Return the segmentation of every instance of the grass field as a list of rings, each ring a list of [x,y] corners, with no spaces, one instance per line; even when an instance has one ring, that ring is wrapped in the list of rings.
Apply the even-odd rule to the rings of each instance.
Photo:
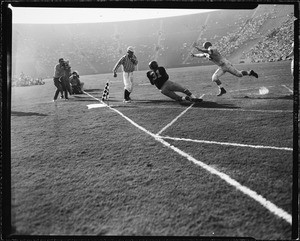
[[[217,66],[191,67],[167,70],[172,80],[187,87],[198,96],[203,96],[204,102],[195,104],[180,104],[164,96],[153,86],[149,84],[144,71],[134,72],[135,83],[132,95],[133,103],[123,104],[123,85],[121,72],[116,79],[111,74],[81,76],[86,94],[71,96],[69,101],[52,102],[55,88],[50,78],[44,86],[12,87],[11,130],[12,219],[14,234],[37,235],[104,235],[215,236],[248,237],[267,240],[291,239],[293,144],[293,86],[289,61],[284,62],[236,65],[240,69],[254,69],[259,75],[258,79],[248,77],[238,78],[226,73],[221,80],[229,93],[221,97],[216,96],[218,89],[210,79]],[[92,104],[99,104],[106,80],[110,80],[110,94],[109,107],[87,108]],[[269,93],[260,94],[263,86]]]

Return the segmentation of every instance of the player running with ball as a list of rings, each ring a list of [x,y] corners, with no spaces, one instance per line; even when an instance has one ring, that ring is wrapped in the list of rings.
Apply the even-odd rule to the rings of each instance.
[[[219,66],[219,67],[213,75],[212,77],[212,81],[215,82],[218,86],[220,90],[219,94],[216,96],[220,96],[226,93],[226,91],[222,85],[222,84],[219,78],[227,72],[228,72],[238,77],[249,76],[253,76],[258,79],[258,74],[253,71],[254,70],[247,71],[243,70],[239,71],[232,65],[230,61],[223,57],[217,49],[212,47],[212,44],[209,42],[205,42],[203,45],[204,49],[200,49],[195,42],[193,46],[194,48],[203,53],[197,54],[190,53],[193,58],[194,57],[202,58],[206,58],[214,63]]]
[[[183,87],[177,83],[173,82],[169,80],[169,76],[166,71],[164,67],[157,65],[159,64],[155,61],[151,61],[149,64],[149,68],[152,70],[147,72],[147,76],[150,81],[151,84],[156,86],[161,92],[164,95],[179,102],[185,101],[196,102],[202,102],[202,99],[198,98],[194,95],[186,88]],[[176,92],[180,92],[186,94],[186,96],[180,96],[175,93]]]

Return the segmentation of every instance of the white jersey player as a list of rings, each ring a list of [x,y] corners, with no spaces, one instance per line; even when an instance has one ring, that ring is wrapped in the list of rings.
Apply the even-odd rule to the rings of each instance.
[[[232,65],[230,61],[223,57],[217,49],[212,47],[212,44],[209,42],[205,42],[203,45],[204,49],[200,49],[200,48],[194,45],[195,48],[202,53],[198,54],[191,54],[192,57],[205,58],[206,58],[214,63],[219,67],[213,75],[212,80],[214,83],[215,81],[218,86],[220,90],[218,96],[220,96],[226,93],[226,91],[222,85],[222,84],[219,78],[227,72],[228,72],[238,77],[242,77],[246,75],[251,76],[258,78],[258,74],[253,71],[254,70],[247,71],[243,70],[239,71]]]

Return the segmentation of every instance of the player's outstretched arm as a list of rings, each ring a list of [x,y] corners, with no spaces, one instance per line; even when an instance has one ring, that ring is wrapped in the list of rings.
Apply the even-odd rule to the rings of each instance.
[[[205,53],[195,54],[192,53],[191,55],[192,57],[201,58],[208,58],[209,57],[208,54]]]
[[[202,49],[196,46],[195,47],[196,49],[201,52],[205,53],[209,53],[210,52],[206,49]]]

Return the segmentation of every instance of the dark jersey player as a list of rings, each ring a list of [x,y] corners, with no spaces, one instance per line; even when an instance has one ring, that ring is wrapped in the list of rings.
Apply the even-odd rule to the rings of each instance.
[[[157,65],[159,64],[155,61],[151,61],[149,64],[149,68],[152,70],[147,72],[147,76],[150,81],[151,84],[156,86],[161,92],[164,95],[179,102],[186,101],[196,102],[200,102],[203,100],[199,98],[198,98],[194,95],[186,88],[182,87],[180,84],[173,82],[169,80],[169,76],[166,71],[164,67]],[[175,93],[176,92],[180,92],[185,94],[187,96],[180,96]]]

